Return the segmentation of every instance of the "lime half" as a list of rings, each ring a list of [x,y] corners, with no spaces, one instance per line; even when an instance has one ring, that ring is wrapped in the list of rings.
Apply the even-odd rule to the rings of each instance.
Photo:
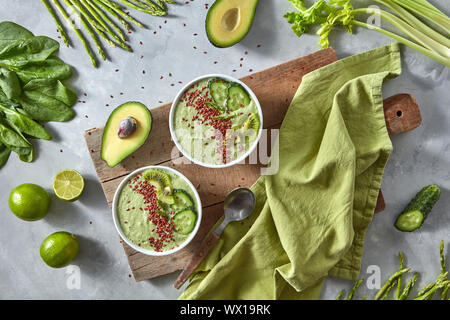
[[[56,196],[60,199],[64,201],[72,202],[78,200],[82,194],[84,187],[84,180],[80,173],[74,170],[63,170],[57,174],[53,182],[53,189]]]

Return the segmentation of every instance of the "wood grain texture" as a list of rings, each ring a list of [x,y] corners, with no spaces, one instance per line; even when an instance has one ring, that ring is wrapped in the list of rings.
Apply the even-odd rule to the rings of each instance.
[[[181,156],[170,137],[168,122],[170,104],[151,110],[154,125],[149,138],[143,146],[117,166],[110,169],[100,158],[100,153],[103,128],[96,128],[85,131],[85,139],[109,206],[111,207],[114,194],[117,187],[127,174],[142,166],[151,165],[162,165],[174,168],[184,174],[193,184],[199,193],[203,208],[203,215],[200,228],[197,235],[189,245],[173,255],[157,257],[146,256],[134,250],[121,240],[133,275],[136,281],[140,281],[181,270],[192,257],[206,235],[212,227],[223,214],[222,201],[229,192],[238,186],[249,187],[260,177],[262,164],[239,164],[231,167],[220,169],[210,169],[187,163],[187,159]],[[304,57],[293,60],[271,68],[248,76],[241,79],[251,88],[258,97],[263,111],[264,121],[264,128],[278,129],[304,74],[338,60],[333,49],[329,48]],[[417,118],[418,109],[404,106],[405,103],[410,104],[412,100],[404,97],[392,99],[385,106],[386,119],[387,125],[391,134],[405,131],[408,126],[401,124],[404,119]],[[384,201],[380,191],[376,212],[382,211],[384,207]],[[402,110],[402,116],[398,117],[397,110]],[[268,137],[269,144],[274,137]]]
[[[215,232],[211,232],[211,234],[201,244],[181,273],[174,283],[173,286],[178,290],[186,281],[194,271],[201,263],[205,257],[211,250],[219,239],[219,234],[218,236]]]

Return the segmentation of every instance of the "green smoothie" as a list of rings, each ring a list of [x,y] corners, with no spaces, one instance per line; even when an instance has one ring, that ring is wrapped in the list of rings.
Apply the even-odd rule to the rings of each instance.
[[[187,222],[195,225],[196,221],[196,209],[198,204],[195,201],[194,193],[191,188],[185,180],[177,175],[169,171],[160,169],[151,169],[155,176],[150,179],[146,176],[146,172],[138,174],[128,180],[124,186],[119,196],[117,207],[120,226],[125,236],[134,244],[148,250],[160,252],[172,250],[182,244],[189,236],[190,232],[181,232],[176,224],[178,214],[183,211],[189,211],[191,215],[194,213],[194,217],[188,216],[192,219]],[[188,203],[183,202],[177,195],[182,195]],[[163,195],[162,190],[167,193]],[[157,189],[161,187],[161,191]]]
[[[207,78],[199,81],[184,92],[174,111],[173,126],[179,145],[190,157],[203,163],[215,165],[222,165],[240,158],[251,148],[258,136],[260,125],[260,117],[256,103],[244,88],[238,84],[219,78]]]

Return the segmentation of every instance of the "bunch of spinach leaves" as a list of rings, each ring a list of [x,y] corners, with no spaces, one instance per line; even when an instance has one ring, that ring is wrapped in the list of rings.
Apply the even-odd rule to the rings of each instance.
[[[72,74],[71,67],[54,55],[59,49],[59,42],[44,36],[35,36],[28,30],[12,22],[0,22],[0,168],[4,166],[9,158],[11,152],[15,152],[21,161],[30,162],[34,160],[34,150],[30,139],[34,138],[48,140],[52,139],[51,134],[39,123],[51,121],[67,121],[72,119],[75,114],[72,108],[77,99],[76,94],[65,86],[61,81],[70,78]]]

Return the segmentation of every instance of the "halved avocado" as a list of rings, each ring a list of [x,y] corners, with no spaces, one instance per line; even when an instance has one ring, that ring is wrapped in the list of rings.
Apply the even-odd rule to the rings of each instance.
[[[241,41],[248,33],[252,25],[258,0],[216,0],[208,11],[206,19],[206,32],[209,40],[215,47],[229,47]]]
[[[139,148],[147,139],[152,127],[152,117],[150,112],[144,104],[137,102],[126,102],[113,110],[106,123],[103,134],[101,152],[101,159],[105,161],[109,167],[113,167],[120,163],[124,159]],[[120,138],[118,134],[118,129],[120,122],[129,117],[135,119],[137,123],[136,130],[124,138]]]

